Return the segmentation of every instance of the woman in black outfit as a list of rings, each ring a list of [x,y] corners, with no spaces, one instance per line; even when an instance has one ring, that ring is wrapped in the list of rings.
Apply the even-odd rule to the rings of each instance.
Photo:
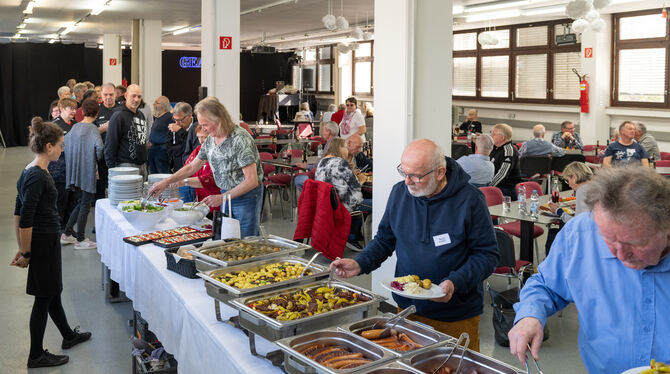
[[[11,264],[23,268],[28,267],[28,275],[26,293],[36,296],[30,318],[31,347],[27,367],[31,368],[62,365],[68,362],[69,357],[65,355],[54,355],[43,349],[42,345],[48,314],[63,336],[62,349],[68,349],[91,338],[91,333],[71,329],[61,303],[62,281],[62,272],[59,215],[56,207],[57,193],[54,182],[47,169],[49,162],[57,160],[63,150],[64,132],[56,125],[50,122],[43,122],[42,118],[36,116],[32,121],[30,132],[30,148],[36,157],[23,171],[17,183],[18,192],[15,207],[15,229],[19,249]]]

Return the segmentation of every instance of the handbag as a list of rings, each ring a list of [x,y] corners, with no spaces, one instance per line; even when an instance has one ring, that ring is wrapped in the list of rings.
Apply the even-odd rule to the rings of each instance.
[[[241,231],[240,224],[239,220],[232,218],[232,203],[230,194],[227,194],[228,212],[229,217],[221,217],[220,230],[220,239],[241,239]],[[226,201],[224,200],[223,207],[222,211],[225,210]]]
[[[515,287],[504,291],[499,292],[491,288],[487,282],[487,289],[491,297],[493,310],[492,317],[492,321],[494,329],[494,338],[497,343],[504,347],[509,347],[509,341],[508,334],[514,324],[516,313],[513,307],[514,303],[519,302],[519,289]],[[549,329],[545,323],[543,330],[543,342],[549,338]]]

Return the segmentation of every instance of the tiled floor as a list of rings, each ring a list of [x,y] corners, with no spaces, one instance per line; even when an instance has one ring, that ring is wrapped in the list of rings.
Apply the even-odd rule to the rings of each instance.
[[[80,325],[83,330],[93,331],[92,341],[68,350],[71,362],[58,368],[30,370],[35,373],[131,373],[128,320],[133,316],[130,303],[110,304],[105,301],[100,285],[100,257],[95,250],[83,251],[67,246],[62,251],[64,281],[63,302],[69,321],[73,326]],[[0,340],[0,373],[27,373],[26,364],[29,346],[28,322],[33,298],[25,293],[26,270],[8,266],[0,274],[0,316],[0,330],[4,336]],[[576,309],[571,305],[564,312],[561,318],[555,316],[549,319],[550,339],[543,344],[540,365],[545,373],[586,373],[577,349],[577,336],[578,322]],[[8,265],[17,249],[14,232],[13,210],[16,193],[16,181],[22,169],[33,157],[26,147],[0,149],[0,239],[0,254]],[[509,350],[494,344],[490,300],[487,295],[480,326],[481,340],[481,352],[519,367],[524,366],[509,354]],[[288,218],[288,209],[285,205],[287,218],[283,220],[278,204],[273,204],[273,216],[264,215],[264,224],[270,234],[291,237],[295,226]],[[49,321],[43,347],[54,353],[60,353],[61,338],[53,323]],[[503,289],[507,287],[507,280],[490,279],[494,288]],[[355,280],[358,285],[370,286],[370,276],[362,276]],[[89,217],[88,236],[94,238],[90,231],[93,226],[93,210]]]

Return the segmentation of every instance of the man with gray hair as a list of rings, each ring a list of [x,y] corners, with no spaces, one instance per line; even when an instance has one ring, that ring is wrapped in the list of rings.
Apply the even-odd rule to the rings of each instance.
[[[565,150],[548,141],[544,140],[546,129],[542,124],[538,124],[533,127],[533,139],[523,143],[519,151],[519,157],[530,156],[541,156],[550,155],[556,157],[560,157],[565,155]]]
[[[646,150],[650,157],[653,157],[656,161],[661,159],[660,151],[657,142],[653,136],[647,133],[647,129],[645,125],[640,122],[636,122],[636,133],[635,138],[638,144],[639,144]]]
[[[153,107],[154,121],[149,134],[149,152],[148,157],[150,173],[170,173],[170,161],[168,155],[168,146],[174,141],[174,136],[169,129],[170,124],[174,122],[170,111],[172,109],[168,98],[164,96],[160,96],[153,102]]]
[[[375,237],[355,259],[340,259],[330,263],[337,276],[348,278],[375,270],[395,251],[397,258],[395,276],[417,275],[422,279],[428,279],[440,287],[444,296],[429,300],[418,300],[392,295],[400,309],[415,305],[417,310],[415,315],[409,318],[428,324],[440,331],[455,337],[466,331],[471,337],[470,348],[479,351],[479,322],[483,309],[483,281],[493,272],[498,260],[498,252],[494,230],[484,196],[481,191],[468,182],[469,177],[453,159],[444,156],[442,149],[431,140],[421,139],[410,143],[403,153],[396,171],[405,179],[393,187]]]
[[[61,86],[57,91],[58,98],[59,100],[65,98],[71,98],[72,95],[69,87],[67,86]]]
[[[576,132],[574,123],[570,121],[565,121],[561,123],[561,130],[553,134],[552,139],[552,143],[562,149],[568,148],[577,149],[583,150],[583,143],[580,137],[579,133]]]
[[[516,312],[515,325],[509,332],[511,353],[523,363],[529,342],[532,355],[537,359],[543,337],[543,326],[547,318],[573,302],[579,314],[579,347],[583,362],[589,373],[619,373],[634,367],[647,366],[652,359],[670,359],[670,346],[667,342],[670,324],[667,313],[670,308],[670,255],[670,181],[648,168],[625,167],[617,169],[603,167],[590,182],[585,201],[592,211],[578,216],[568,222],[558,235],[547,258],[538,266],[538,273],[531,277],[522,289],[519,303],[514,305]]]
[[[329,121],[322,124],[321,131],[321,135],[326,141],[326,142],[323,148],[323,154],[325,154],[332,139],[336,138],[339,132],[339,126],[335,122]],[[309,178],[307,173],[302,173],[304,174],[299,174],[295,177],[294,181],[299,191],[302,191],[302,188],[306,180]],[[306,170],[310,170],[316,168],[318,163],[310,164],[300,163],[296,166]]]
[[[82,100],[84,92],[88,89],[87,85],[83,83],[76,83],[74,87],[72,91],[73,91],[74,98],[77,103],[78,107],[82,106],[81,105]]]
[[[187,134],[184,143],[182,162],[184,164],[190,155],[200,144],[196,132],[196,128],[198,125],[197,119],[193,114],[193,110],[191,105],[185,102],[179,102],[175,104],[173,111],[173,116],[175,123],[179,125],[186,130]]]
[[[608,145],[603,156],[603,167],[635,165],[649,166],[649,156],[646,150],[634,140],[637,129],[636,124],[632,121],[623,121],[619,127],[619,137],[618,141],[613,142]]]
[[[461,157],[456,161],[470,177],[470,181],[469,182],[477,187],[489,186],[494,176],[495,168],[489,157],[494,145],[492,137],[488,134],[481,134],[475,138],[475,154],[471,154],[467,156]]]

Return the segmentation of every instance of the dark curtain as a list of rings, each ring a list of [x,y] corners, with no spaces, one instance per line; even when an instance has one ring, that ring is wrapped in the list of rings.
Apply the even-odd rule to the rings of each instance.
[[[65,84],[70,77],[80,81],[89,81],[99,84],[102,77],[102,51],[96,48],[85,48],[83,44],[11,43],[0,45],[0,114],[0,127],[8,146],[28,145],[28,126],[33,116],[47,117],[50,102],[57,99],[57,89]]]
[[[195,106],[198,100],[198,90],[201,80],[201,68],[195,65],[197,61],[200,61],[200,51],[187,51],[167,50],[162,53],[162,85],[163,95],[169,98],[170,102],[178,102],[183,101]]]
[[[290,75],[288,72],[288,60],[292,53],[254,54],[247,52],[240,53],[240,110],[243,116],[246,121],[255,121],[261,96],[267,93],[270,89],[275,88],[275,81],[284,80],[286,84],[291,84],[285,80]],[[233,120],[238,119],[231,113]]]

